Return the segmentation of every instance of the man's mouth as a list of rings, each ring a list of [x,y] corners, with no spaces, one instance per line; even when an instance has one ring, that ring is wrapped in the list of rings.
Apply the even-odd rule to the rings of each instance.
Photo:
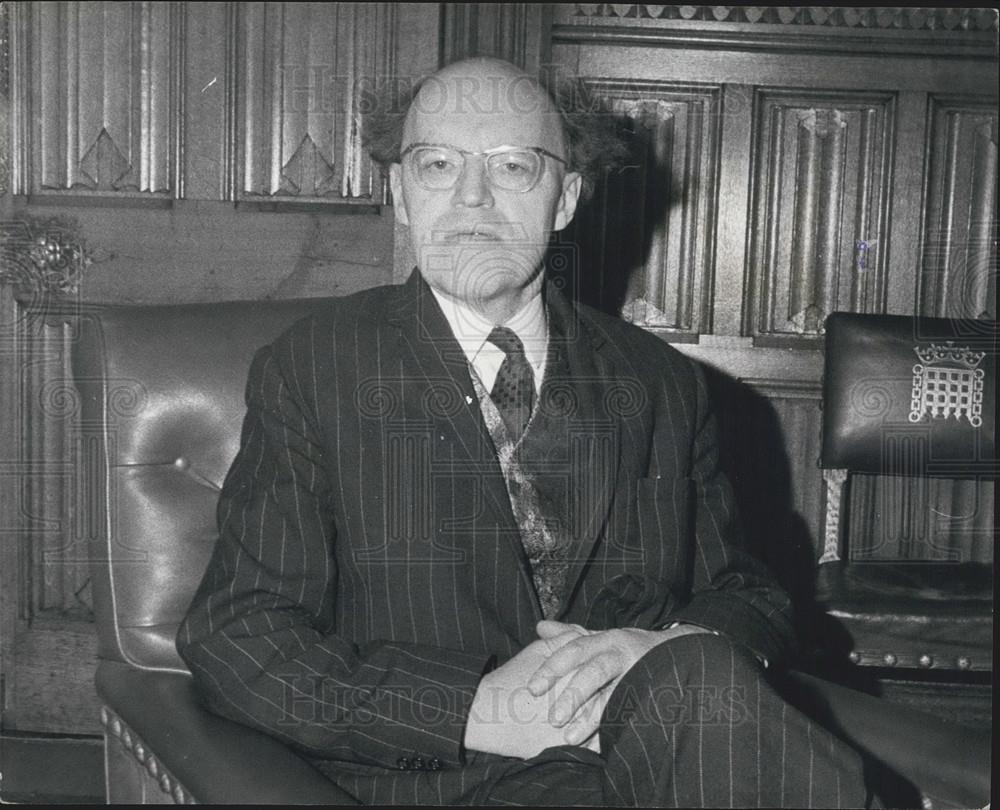
[[[500,241],[500,236],[490,229],[480,227],[449,232],[445,237],[445,241],[452,242],[493,242]]]

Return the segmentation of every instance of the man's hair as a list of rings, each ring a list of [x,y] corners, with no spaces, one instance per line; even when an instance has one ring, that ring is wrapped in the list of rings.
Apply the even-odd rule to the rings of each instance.
[[[608,172],[621,169],[630,153],[613,113],[605,100],[594,97],[581,79],[554,68],[543,69],[537,83],[552,100],[561,120],[568,152],[567,170],[581,174],[581,200],[590,199],[595,187]],[[366,93],[363,108],[366,113],[364,142],[373,160],[385,170],[392,164],[400,162],[404,125],[411,104],[431,76],[425,76],[411,83],[399,80],[392,81],[377,91]]]

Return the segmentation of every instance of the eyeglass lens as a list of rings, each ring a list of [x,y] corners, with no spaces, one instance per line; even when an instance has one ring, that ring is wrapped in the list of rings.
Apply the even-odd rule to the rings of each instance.
[[[511,191],[524,192],[534,187],[540,177],[543,163],[542,156],[530,150],[507,150],[487,155],[485,163],[489,182],[495,187]],[[438,147],[419,147],[412,152],[413,164],[418,181],[427,188],[435,190],[451,189],[458,181],[466,161],[466,156],[457,150]]]

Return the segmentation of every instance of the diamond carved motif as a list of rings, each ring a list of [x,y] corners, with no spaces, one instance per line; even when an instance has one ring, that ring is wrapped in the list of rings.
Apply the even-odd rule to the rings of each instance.
[[[306,134],[293,155],[281,170],[282,181],[279,193],[301,196],[323,196],[336,191],[336,177],[334,167],[324,156],[310,136]]]
[[[101,132],[81,160],[79,172],[91,182],[78,184],[93,190],[114,191],[136,187],[131,165],[104,127]]]

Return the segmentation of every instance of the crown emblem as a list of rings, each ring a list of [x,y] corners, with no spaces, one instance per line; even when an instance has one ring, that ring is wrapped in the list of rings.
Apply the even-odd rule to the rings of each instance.
[[[922,362],[929,365],[950,364],[956,364],[962,367],[970,369],[976,368],[985,356],[985,352],[979,351],[974,351],[967,347],[955,347],[953,341],[946,341],[944,345],[933,343],[925,347],[918,346],[913,349]]]
[[[933,343],[927,347],[915,346],[914,350],[921,362],[913,366],[913,373],[910,412],[907,419],[912,422],[920,422],[926,415],[933,419],[955,417],[957,421],[965,418],[974,429],[982,425],[982,403],[985,372],[977,367],[985,356],[985,352],[975,351],[968,347],[956,347],[951,340],[942,345]]]

